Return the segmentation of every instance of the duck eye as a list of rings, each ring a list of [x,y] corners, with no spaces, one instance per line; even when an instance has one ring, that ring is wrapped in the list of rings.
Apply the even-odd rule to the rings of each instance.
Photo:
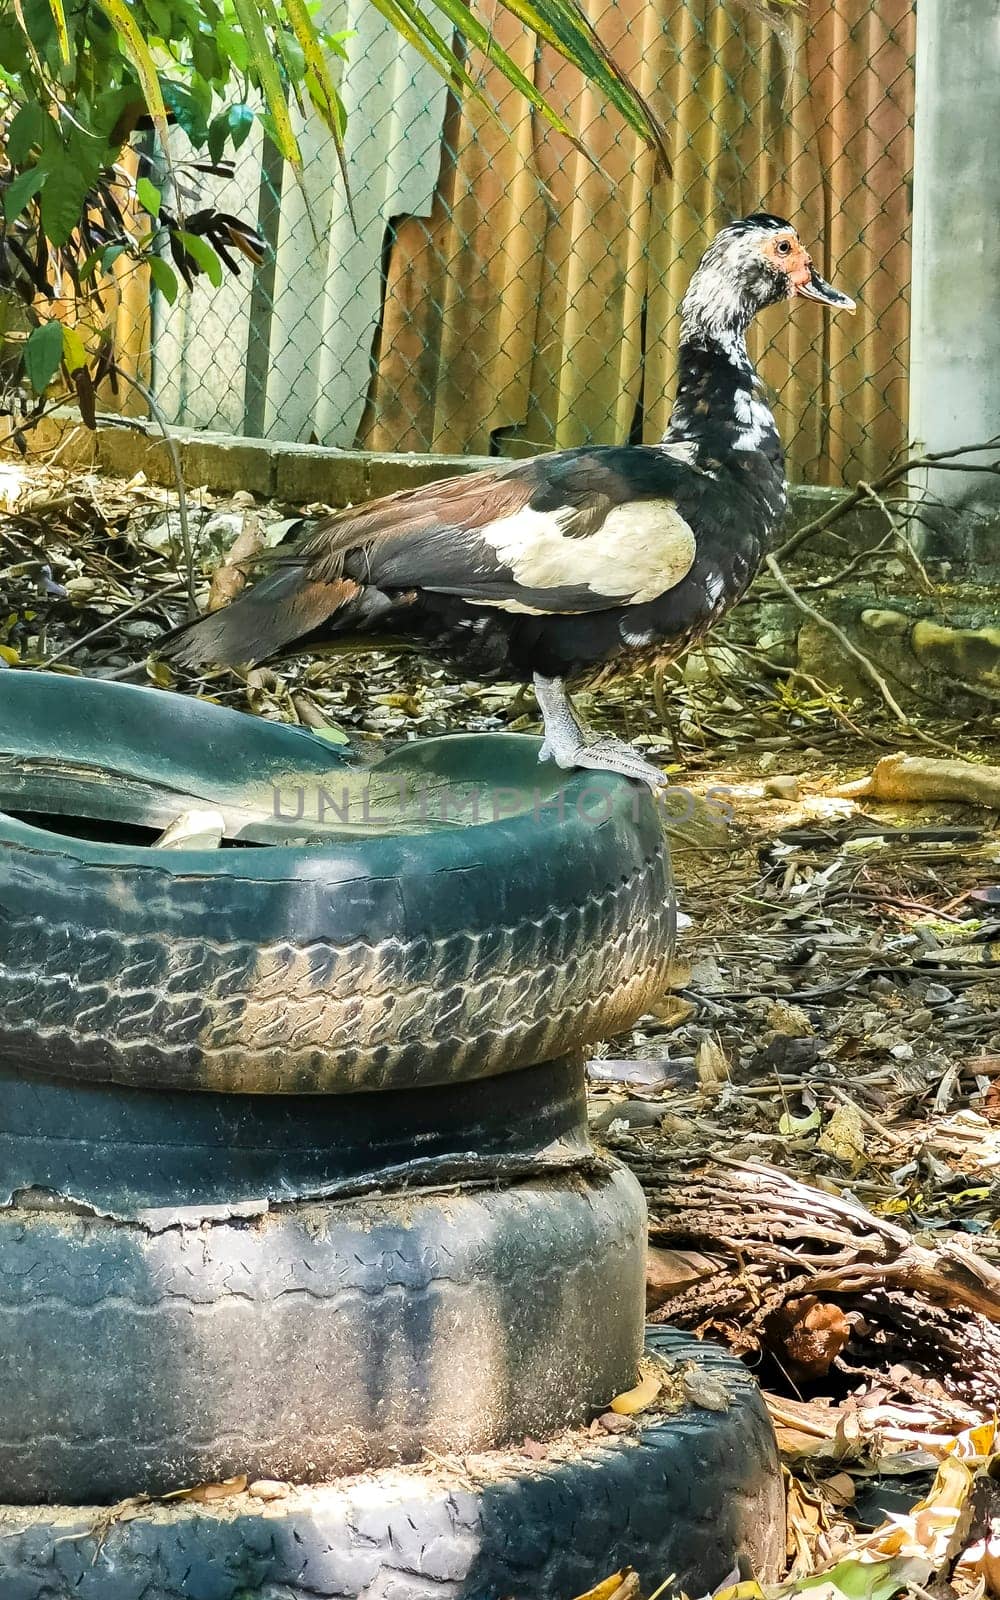
[[[791,251],[792,247],[791,242],[787,239],[780,239],[776,245],[776,250],[779,255],[787,256]]]

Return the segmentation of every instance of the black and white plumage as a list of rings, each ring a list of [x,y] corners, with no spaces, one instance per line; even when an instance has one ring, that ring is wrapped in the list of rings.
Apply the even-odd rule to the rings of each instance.
[[[579,448],[507,463],[347,509],[323,521],[276,568],[226,608],[188,626],[166,641],[163,654],[184,664],[258,662],[294,642],[336,634],[416,634],[427,649],[457,661],[465,674],[533,679],[545,725],[544,755],[560,765],[613,769],[658,787],[664,776],[621,741],[595,738],[579,721],[564,687],[565,680],[632,651],[678,653],[703,635],[747,589],[786,510],[783,455],[777,431],[746,350],[745,331],[759,309],[798,295],[850,310],[854,303],[819,277],[790,223],[757,213],[721,230],[703,257],[683,301],[679,381],[671,423],[659,446]]]

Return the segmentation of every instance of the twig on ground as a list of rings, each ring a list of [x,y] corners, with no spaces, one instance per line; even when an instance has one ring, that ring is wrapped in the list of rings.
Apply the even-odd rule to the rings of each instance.
[[[916,551],[910,541],[902,530],[886,502],[874,487],[866,482],[860,480],[857,487],[865,492],[883,513],[888,523],[892,539],[903,558],[910,563],[924,592],[929,595],[935,592],[935,587]]]
[[[186,570],[185,587],[192,617],[199,614],[195,589],[195,568],[188,513],[187,497],[179,449],[160,406],[146,385],[123,369],[119,369],[119,374],[144,400],[166,444],[171,461],[178,501],[178,516]]]
[[[95,640],[112,631],[136,612],[143,610],[158,600],[184,591],[186,587],[184,580],[178,580],[161,588],[155,596],[148,595],[128,607],[94,628],[80,638],[69,643],[54,655],[46,659],[41,665],[46,670]]]
[[[867,678],[877,690],[901,726],[922,742],[944,749],[949,747],[914,724],[899,704],[884,677],[866,655],[858,649],[841,628],[810,605],[795,589],[785,576],[773,554],[766,558],[767,567],[784,594],[801,611],[837,641],[839,645],[861,668]]]
[[[807,581],[799,585],[801,591],[825,590],[836,587],[861,567],[883,553],[895,540],[891,531],[873,548],[859,550],[840,570],[828,577]]]
[[[679,1326],[719,1330],[743,1353],[771,1346],[775,1315],[804,1296],[838,1296],[881,1311],[928,1354],[937,1346],[946,1347],[957,1376],[977,1390],[995,1384],[1000,1374],[1000,1272],[984,1255],[950,1239],[937,1248],[918,1243],[903,1227],[847,1198],[807,1185],[777,1168],[719,1157],[692,1170],[668,1154],[625,1139],[608,1141],[641,1182],[649,1204],[651,1241],[665,1248],[697,1252],[706,1265],[704,1275],[669,1298],[663,1314]]]

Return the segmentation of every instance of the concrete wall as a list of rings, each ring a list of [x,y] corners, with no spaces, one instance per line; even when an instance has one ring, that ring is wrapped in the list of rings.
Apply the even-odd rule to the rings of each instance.
[[[301,506],[318,503],[337,508],[495,464],[489,457],[360,452],[175,428],[170,431],[178,446],[184,482],[191,489],[202,487],[222,495],[245,489],[260,498]],[[93,469],[128,478],[141,471],[150,483],[170,487],[176,482],[170,454],[158,430],[146,422],[101,418],[96,432],[87,431],[74,410],[65,409],[42,419],[29,435],[31,451],[43,457],[56,450],[62,468]],[[816,541],[809,549],[832,549],[843,555],[845,543],[876,542],[885,532],[879,513],[860,510],[836,523],[836,543]],[[821,515],[841,497],[841,491],[826,488],[792,487],[790,529]],[[16,456],[13,445],[8,445],[6,454]]]
[[[1000,435],[1000,156],[996,140],[1000,129],[1000,7],[997,0],[921,0],[917,8],[917,36],[911,346],[910,435],[918,445],[932,452],[975,443]],[[995,569],[1000,553],[1000,477],[938,470],[922,476],[924,484],[961,515],[947,519],[947,528],[928,541],[927,550]]]

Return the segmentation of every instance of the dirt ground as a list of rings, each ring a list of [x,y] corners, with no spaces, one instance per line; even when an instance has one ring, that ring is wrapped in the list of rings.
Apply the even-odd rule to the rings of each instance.
[[[580,698],[583,711],[663,763],[677,787],[698,796],[694,819],[674,829],[681,927],[669,994],[631,1035],[604,1043],[589,1065],[594,1133],[641,1178],[651,1212],[650,1315],[723,1338],[746,1357],[765,1386],[788,1468],[791,1590],[821,1571],[827,1595],[852,1600],[1000,1593],[1000,1487],[993,1436],[1000,1392],[1000,848],[996,813],[977,805],[882,804],[838,793],[889,750],[993,760],[993,714],[900,727],[885,708],[861,707],[792,675],[764,671],[735,628],[687,662],[644,679],[617,679]],[[465,729],[537,729],[534,699],[511,685],[458,683],[407,650],[357,655],[340,650],[262,670],[179,681],[147,656],[160,633],[185,615],[184,561],[172,494],[144,485],[0,465],[0,666],[94,672],[187,689],[269,717],[300,722],[364,755],[392,741]],[[248,495],[217,502],[204,493],[191,497],[195,587],[201,595],[250,514],[268,543],[287,533],[293,508],[253,507]],[[639,1594],[628,1574],[599,1598]]]

